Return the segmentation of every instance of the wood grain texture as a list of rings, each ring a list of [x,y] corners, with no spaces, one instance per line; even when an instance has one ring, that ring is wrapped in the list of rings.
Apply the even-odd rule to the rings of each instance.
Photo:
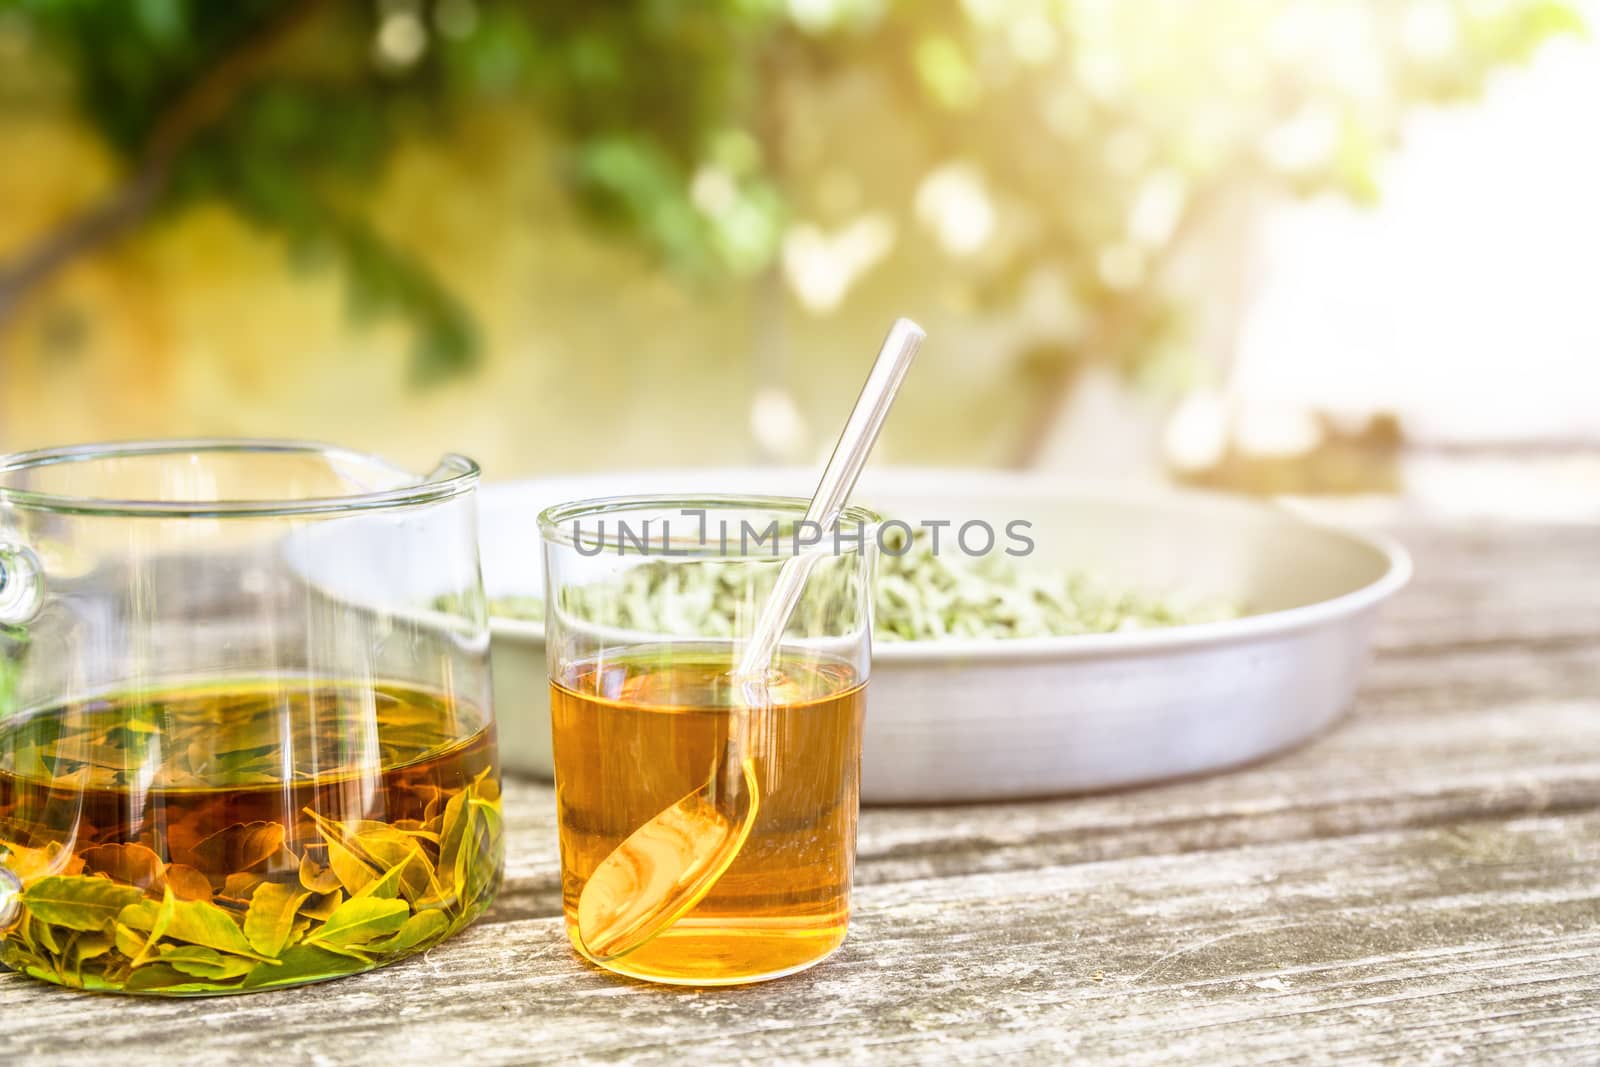
[[[721,991],[675,991],[618,981],[577,962],[562,937],[551,791],[537,782],[508,785],[509,882],[489,917],[425,957],[321,987],[189,1003],[75,995],[0,973],[0,1061],[17,1064],[251,1062],[331,1064],[615,1062],[1061,1063],[1068,1057],[1108,1063],[1596,1063],[1600,1054],[1600,531],[1586,527],[1439,527],[1416,524],[1399,531],[1418,557],[1418,580],[1385,617],[1378,655],[1353,713],[1324,736],[1284,756],[1224,775],[1090,797],[974,806],[870,809],[863,814],[853,936],[836,957],[808,973],[768,985]]]

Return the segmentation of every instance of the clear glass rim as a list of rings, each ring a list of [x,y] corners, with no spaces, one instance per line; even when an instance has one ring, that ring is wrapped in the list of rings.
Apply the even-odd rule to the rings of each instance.
[[[588,546],[621,547],[620,537],[585,530],[581,537],[574,537],[574,528],[585,520],[600,520],[647,510],[705,510],[709,515],[718,511],[764,511],[786,517],[803,518],[811,502],[799,497],[753,494],[686,494],[666,493],[607,496],[575,500],[545,508],[538,517],[540,533],[545,542],[565,547]],[[847,505],[841,513],[840,521],[861,528],[864,543],[868,543],[884,520],[877,513],[858,505]],[[702,545],[697,534],[693,537],[674,537],[662,543],[691,549],[697,546],[712,555],[732,558],[765,554],[721,552],[715,540]]]
[[[134,517],[200,518],[293,516],[408,506],[442,500],[474,489],[480,479],[480,467],[467,456],[447,452],[431,472],[420,476],[375,455],[316,441],[250,438],[176,438],[168,439],[94,443],[46,448],[0,455],[0,501],[27,509],[79,515]],[[328,496],[202,501],[171,501],[79,496],[12,487],[4,483],[8,474],[62,464],[126,458],[198,453],[284,455],[311,455],[384,469],[409,481],[390,489]]]

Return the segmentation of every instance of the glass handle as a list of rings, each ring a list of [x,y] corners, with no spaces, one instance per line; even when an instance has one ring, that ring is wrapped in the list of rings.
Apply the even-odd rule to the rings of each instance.
[[[30,621],[38,611],[44,596],[44,575],[38,558],[28,547],[0,540],[0,626],[20,626]]]

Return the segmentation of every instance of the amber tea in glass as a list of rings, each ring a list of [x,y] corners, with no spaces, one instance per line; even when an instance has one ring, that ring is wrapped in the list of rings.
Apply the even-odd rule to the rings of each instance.
[[[159,442],[45,452],[0,459],[0,964],[36,978],[83,990],[185,996],[245,992],[334,978],[383,965],[435,945],[482,913],[497,889],[503,865],[499,783],[472,510],[476,468],[455,457],[421,480],[377,460],[315,445],[261,442]],[[452,613],[435,608],[444,593],[463,605]]]
[[[813,965],[842,945],[848,926],[858,810],[860,749],[867,677],[871,537],[819,562],[765,679],[755,688],[734,676],[741,639],[758,616],[784,559],[771,542],[736,553],[740,522],[787,530],[806,503],[775,498],[643,499],[567,505],[544,514],[553,735],[566,928],[576,950],[592,962],[628,977],[684,985],[727,985],[779,977]],[[733,633],[700,633],[706,613],[687,610],[682,598],[704,595],[710,581]],[[659,540],[654,551],[623,531],[648,523]],[[876,520],[867,512],[850,512],[847,520],[867,528]],[[717,526],[734,527],[726,542]],[[620,524],[601,533],[601,520]]]

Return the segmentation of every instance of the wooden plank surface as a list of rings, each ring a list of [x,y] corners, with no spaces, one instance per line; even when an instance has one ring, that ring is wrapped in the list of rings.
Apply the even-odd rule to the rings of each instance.
[[[1339,726],[1300,750],[1226,775],[1090,797],[966,807],[870,809],[862,815],[856,920],[844,950],[814,971],[769,985],[722,991],[676,991],[617,981],[576,961],[562,937],[550,789],[524,782],[507,787],[510,877],[498,905],[480,924],[421,958],[323,987],[189,1003],[75,995],[0,973],[0,1060],[10,1063],[103,1063],[108,1049],[125,1065],[272,1061],[321,1064],[616,1062],[1060,1062],[1069,1055],[1101,1062],[1592,1063],[1600,1058],[1600,531],[1589,527],[1414,527],[1400,531],[1418,557],[1418,580],[1385,617],[1378,656],[1356,708]]]

